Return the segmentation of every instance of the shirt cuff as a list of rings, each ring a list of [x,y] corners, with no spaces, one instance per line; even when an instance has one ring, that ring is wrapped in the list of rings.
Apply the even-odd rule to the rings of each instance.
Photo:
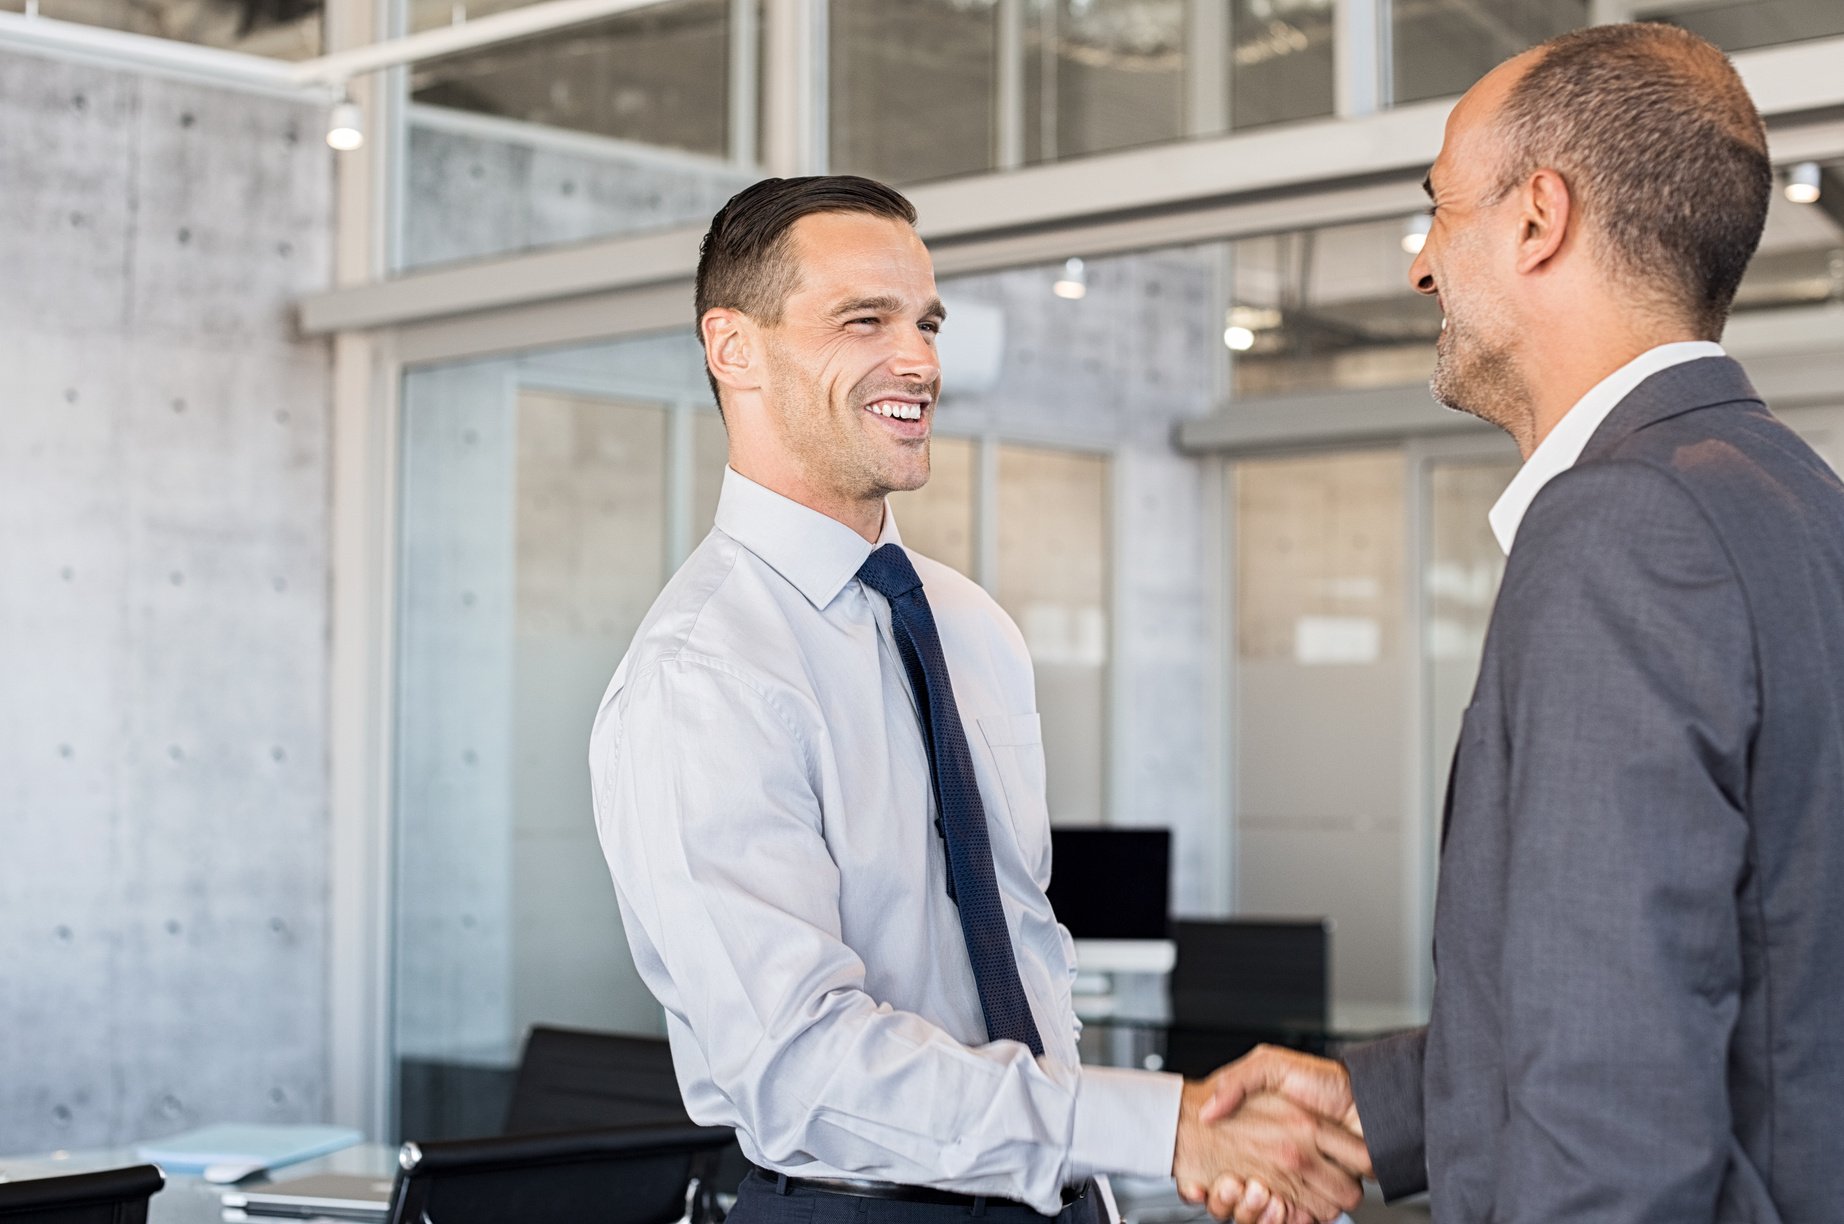
[[[1184,1080],[1177,1075],[1118,1068],[1083,1067],[1076,1099],[1069,1162],[1072,1179],[1104,1172],[1151,1178],[1170,1177]]]

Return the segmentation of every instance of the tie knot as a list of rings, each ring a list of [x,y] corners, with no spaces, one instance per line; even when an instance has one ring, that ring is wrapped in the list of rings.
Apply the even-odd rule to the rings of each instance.
[[[921,588],[922,583],[904,549],[896,544],[886,544],[872,552],[857,571],[857,576],[864,584],[893,601],[902,596]]]

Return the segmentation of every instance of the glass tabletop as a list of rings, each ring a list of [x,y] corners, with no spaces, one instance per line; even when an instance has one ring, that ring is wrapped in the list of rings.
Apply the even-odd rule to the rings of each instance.
[[[166,1186],[149,1201],[148,1224],[220,1224],[222,1217],[221,1196],[232,1187],[206,1182],[196,1174],[168,1172]],[[136,1156],[132,1147],[62,1151],[22,1156],[0,1156],[0,1179],[11,1181],[60,1176],[150,1163]],[[241,1189],[318,1173],[346,1173],[370,1176],[389,1176],[396,1167],[397,1148],[388,1144],[365,1143],[275,1170],[273,1174],[256,1174],[236,1184]]]

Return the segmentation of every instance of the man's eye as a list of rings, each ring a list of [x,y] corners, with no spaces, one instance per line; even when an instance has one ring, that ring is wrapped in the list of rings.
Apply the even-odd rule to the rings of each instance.
[[[878,317],[862,317],[849,320],[849,325],[868,324],[875,325],[881,321]]]
[[[919,325],[922,330],[934,334],[938,334],[941,329],[940,323],[935,321],[924,321]]]

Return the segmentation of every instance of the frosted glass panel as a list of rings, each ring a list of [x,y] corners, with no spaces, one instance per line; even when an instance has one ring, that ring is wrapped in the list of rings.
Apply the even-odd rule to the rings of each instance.
[[[997,0],[848,0],[828,7],[830,152],[832,168],[902,185],[993,169],[997,116]]]
[[[697,413],[693,420],[692,528],[690,543],[694,546],[707,534],[714,524],[727,462],[728,438],[722,419],[715,411]]]
[[[606,685],[665,579],[667,411],[664,407],[528,393],[519,398],[517,428],[515,601],[511,731],[512,859],[511,1028],[518,1035],[537,1022],[589,1028],[652,1028],[655,1010],[635,975],[620,936],[619,914],[592,820],[586,755],[587,733]]]
[[[674,473],[691,470],[689,419],[705,394],[695,341],[676,335],[410,371],[404,381],[394,824],[393,1027],[401,1124],[407,1137],[433,1139],[498,1130],[523,1034],[535,1022],[641,1034],[661,1031],[661,1012],[633,969],[594,824],[587,759],[590,728],[603,691],[670,570],[669,545],[691,491]]]
[[[1412,1000],[1413,976],[1406,913],[1406,783],[1415,740],[1408,724],[1403,611],[1405,492],[1402,455],[1392,450],[1244,461],[1233,466],[1237,663],[1232,730],[1237,841],[1237,911],[1246,915],[1333,919],[1332,986],[1334,1005],[1404,1006]]]
[[[1844,5],[1834,0],[1687,0],[1647,14],[1688,28],[1730,52],[1844,34]]]
[[[1335,8],[1333,0],[1232,0],[1230,10],[1232,44],[1230,52],[1231,121],[1237,131],[1278,122],[1332,115],[1335,102]]]
[[[1589,0],[1394,0],[1391,6],[1393,61],[1393,101],[1400,103],[1461,94],[1498,63],[1546,39],[1589,23]]]
[[[890,498],[905,545],[970,577],[975,569],[974,508],[976,444],[963,439],[935,437],[931,443],[931,477],[920,490],[893,494]]]
[[[1042,716],[1050,814],[1055,823],[1094,824],[1103,820],[1108,619],[1107,615],[1109,463],[1104,457],[1005,445],[1000,449],[998,480],[998,601],[1017,623],[1026,640],[1035,666],[1038,710]]]
[[[1050,161],[1175,139],[1184,133],[1187,22],[1184,0],[1046,0],[1032,7],[1026,34],[1024,77],[1026,86],[1025,141],[1030,161]]]

